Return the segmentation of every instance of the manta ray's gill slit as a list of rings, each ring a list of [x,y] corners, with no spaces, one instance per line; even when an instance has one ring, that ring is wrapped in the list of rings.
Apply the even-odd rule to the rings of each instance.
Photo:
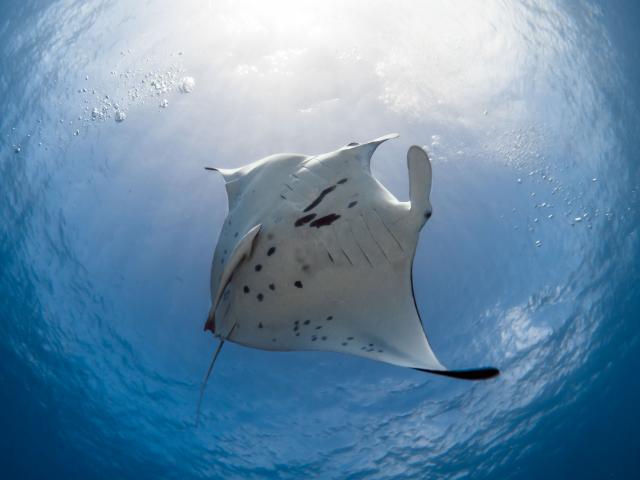
[[[329,251],[325,245],[325,250],[329,259],[329,260],[331,263],[335,263],[334,259],[330,252]]]
[[[348,255],[344,249],[344,248],[341,247],[341,250],[343,254],[351,266],[353,266],[353,263],[351,259]]]
[[[330,225],[342,216],[338,214],[333,213],[326,215],[315,220],[308,225],[311,227],[319,228]]]
[[[401,243],[393,232],[386,224],[375,208],[372,210],[376,216],[377,216],[380,221],[380,222],[390,235],[396,243],[402,252],[404,252],[404,249]]]
[[[312,213],[299,218],[295,221],[294,225],[295,227],[299,227],[311,221],[315,218],[317,214],[313,213]]]
[[[369,266],[373,268],[373,264],[366,253],[364,249],[358,241],[356,236],[354,235],[352,230],[351,229],[351,233],[354,239],[354,241],[357,246],[369,265]]]
[[[391,262],[386,252],[372,231],[364,216],[361,213],[360,217],[366,229],[370,236],[385,258],[390,264]]]
[[[322,190],[318,197],[309,204],[303,211],[305,213],[313,209],[319,205],[321,203],[325,196],[332,192],[336,189],[336,185],[332,185]]]

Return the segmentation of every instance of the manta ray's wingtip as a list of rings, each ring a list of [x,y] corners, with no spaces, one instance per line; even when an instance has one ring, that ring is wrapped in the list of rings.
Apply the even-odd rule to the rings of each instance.
[[[492,367],[481,367],[483,368],[458,370],[438,370],[415,368],[415,370],[453,378],[468,380],[484,380],[493,378],[501,374],[498,368]]]

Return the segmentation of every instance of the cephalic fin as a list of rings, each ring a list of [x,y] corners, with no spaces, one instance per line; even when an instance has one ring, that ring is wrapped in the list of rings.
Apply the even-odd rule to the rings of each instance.
[[[482,368],[458,370],[434,370],[430,369],[414,368],[416,370],[428,373],[460,379],[469,380],[483,380],[492,378],[497,376],[500,374],[499,370],[493,367],[484,367]]]
[[[262,228],[260,223],[249,230],[239,241],[230,255],[221,274],[218,288],[212,302],[212,305],[204,329],[212,331],[214,334],[218,334],[223,338],[228,337],[222,332],[215,332],[215,313],[223,293],[233,274],[233,273],[242,262],[251,255],[256,238]]]
[[[407,157],[407,164],[409,172],[409,180],[410,214],[415,224],[421,228],[432,213],[432,207],[430,201],[430,194],[432,183],[432,166],[426,151],[421,147],[414,145],[408,150]]]

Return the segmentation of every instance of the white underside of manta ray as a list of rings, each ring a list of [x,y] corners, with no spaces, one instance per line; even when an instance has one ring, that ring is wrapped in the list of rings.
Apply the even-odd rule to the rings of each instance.
[[[346,353],[442,375],[466,379],[489,379],[499,373],[495,368],[448,370],[439,361],[430,347],[417,310],[412,287],[412,266],[420,231],[431,215],[430,196],[432,173],[429,157],[421,147],[413,146],[407,151],[410,182],[410,202],[399,202],[370,172],[371,155],[381,143],[398,135],[392,134],[361,144],[353,143],[323,155],[277,154],[233,170],[207,168],[223,174],[230,207],[214,255],[211,276],[212,305],[205,327],[221,340],[208,374],[224,341],[231,341],[245,346],[274,351],[314,350]]]

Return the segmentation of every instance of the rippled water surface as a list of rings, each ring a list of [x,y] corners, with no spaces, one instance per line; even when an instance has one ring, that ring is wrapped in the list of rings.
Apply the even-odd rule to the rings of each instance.
[[[633,478],[640,466],[639,294],[638,167],[640,58],[637,2],[487,1],[434,2],[64,1],[12,0],[0,3],[0,472],[1,478]],[[201,329],[209,307],[209,266],[227,206],[222,180],[202,166],[235,167],[279,151],[319,153],[395,131],[402,137],[382,146],[374,156],[373,173],[399,198],[407,199],[406,148],[415,143],[426,146],[434,163],[433,217],[423,230],[413,270],[417,302],[434,349],[449,366],[497,365],[503,374],[490,382],[467,383],[333,353],[270,353],[228,344],[219,360],[205,398],[200,426],[194,426],[199,384],[216,342]]]

